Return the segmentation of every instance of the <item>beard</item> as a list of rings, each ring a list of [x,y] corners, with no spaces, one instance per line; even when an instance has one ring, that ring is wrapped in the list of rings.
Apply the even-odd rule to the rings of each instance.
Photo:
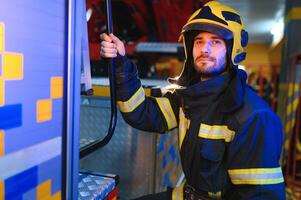
[[[202,54],[203,55],[198,56],[194,61],[194,67],[197,72],[202,76],[200,77],[213,77],[218,75],[221,74],[226,71],[226,55],[223,56],[217,59],[217,58]]]

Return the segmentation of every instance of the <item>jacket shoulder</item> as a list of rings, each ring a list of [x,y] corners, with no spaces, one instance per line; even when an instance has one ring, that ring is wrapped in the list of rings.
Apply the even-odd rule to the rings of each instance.
[[[254,90],[253,90],[248,86],[246,86],[245,91],[242,107],[235,112],[234,115],[234,116],[239,124],[242,124],[248,120],[249,118],[255,114],[266,113],[270,113],[268,114],[274,115],[274,117],[278,118],[278,117],[272,110],[268,104],[260,97],[256,94]]]

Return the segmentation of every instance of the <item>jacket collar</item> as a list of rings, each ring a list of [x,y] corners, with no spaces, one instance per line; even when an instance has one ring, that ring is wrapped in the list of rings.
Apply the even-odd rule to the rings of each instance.
[[[224,101],[221,102],[221,112],[225,113],[229,113],[233,112],[237,110],[243,106],[243,102],[246,84],[246,80],[247,76],[245,72],[243,70],[237,69],[233,71],[233,77],[229,84],[229,86],[225,91],[224,97]]]
[[[246,80],[247,76],[243,70],[235,69],[231,70],[229,74],[221,75],[207,81],[198,83],[194,85],[187,87],[183,87],[176,89],[177,93],[181,96],[181,100],[187,108],[192,108],[192,113],[194,110],[197,112],[194,108],[196,107],[200,108],[206,106],[215,102],[218,103],[218,110],[222,113],[230,113],[235,111],[242,107],[243,103],[244,96],[246,84]],[[219,101],[216,101],[218,97]]]

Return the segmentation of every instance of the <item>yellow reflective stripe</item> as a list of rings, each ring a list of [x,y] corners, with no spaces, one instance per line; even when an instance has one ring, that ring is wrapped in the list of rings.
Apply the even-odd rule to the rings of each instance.
[[[298,107],[299,99],[298,97],[300,96],[295,96],[295,99],[292,101],[294,102],[287,105],[286,115],[288,116],[292,114],[292,112],[296,111]],[[292,98],[291,96],[290,98]]]
[[[215,193],[211,192],[208,192],[209,197],[210,197],[214,199],[221,199],[221,191]]]
[[[295,118],[292,118],[292,119],[286,122],[285,129],[285,133],[289,133],[294,127],[296,121]]]
[[[294,93],[298,93],[299,91],[299,84],[295,83],[288,83],[288,93],[288,97],[292,97],[292,96]],[[285,88],[286,90],[287,88],[287,87]]]
[[[201,123],[198,136],[207,139],[223,139],[227,142],[228,142],[232,141],[235,135],[235,132],[229,129],[228,128],[226,125],[209,125]]]
[[[238,169],[228,170],[229,175],[233,184],[250,184],[255,185],[272,184],[276,184],[284,182],[281,167],[277,167],[279,168],[263,168],[243,169]]]
[[[189,121],[186,117],[185,119],[185,115],[182,109],[183,108],[180,108],[179,113],[179,146],[181,147],[182,144],[185,137],[185,136],[190,124],[190,119]]]
[[[159,107],[162,112],[164,116],[168,126],[168,130],[169,130],[176,127],[177,125],[177,123],[175,115],[173,111],[172,107],[168,98],[163,97],[161,98],[156,98],[157,104],[158,102]]]
[[[173,189],[172,194],[172,200],[184,200],[184,197],[183,193],[184,189],[184,184],[182,184],[182,185],[178,187]]]
[[[137,108],[145,99],[145,96],[144,91],[142,87],[140,87],[130,99],[124,102],[122,101],[117,101],[117,103],[121,112],[128,113],[126,112],[131,112]]]
[[[288,13],[286,17],[285,18],[285,23],[287,23],[291,20],[300,20],[301,18],[301,7],[293,7]]]

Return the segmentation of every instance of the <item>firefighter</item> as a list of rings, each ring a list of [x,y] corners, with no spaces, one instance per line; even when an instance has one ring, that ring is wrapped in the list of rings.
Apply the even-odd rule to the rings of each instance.
[[[127,59],[124,44],[114,35],[101,34],[101,57],[116,58],[117,103],[125,121],[135,128],[146,131],[164,133],[178,127],[181,163],[185,177],[185,183],[181,186],[168,191],[142,197],[139,199],[183,199],[188,200],[211,199],[246,200],[276,200],[285,199],[283,174],[279,163],[282,146],[282,127],[280,119],[269,107],[246,83],[247,74],[236,66],[246,58],[245,48],[248,42],[248,35],[240,15],[235,10],[216,1],[211,1],[195,12],[183,27],[181,38],[184,45],[186,58],[181,76],[170,81],[178,86],[161,97],[146,97],[137,74],[137,69],[134,63]]]

